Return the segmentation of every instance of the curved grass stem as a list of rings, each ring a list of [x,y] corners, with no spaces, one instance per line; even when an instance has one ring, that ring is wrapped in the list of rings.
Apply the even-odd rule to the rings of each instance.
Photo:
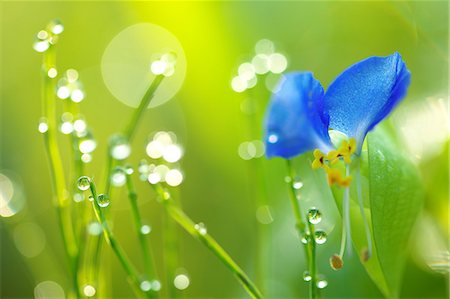
[[[236,263],[224,249],[219,245],[215,239],[204,230],[197,229],[195,223],[187,216],[170,196],[169,192],[165,190],[158,184],[156,185],[152,185],[159,196],[164,207],[172,219],[176,222],[187,232],[193,237],[198,240],[203,244],[232,272],[243,287],[252,298],[261,299],[264,297],[259,290],[246,274]]]
[[[43,78],[43,89],[42,93],[43,111],[43,115],[47,122],[48,130],[44,134],[44,140],[49,164],[51,180],[54,194],[56,198],[55,202],[57,210],[59,222],[64,244],[65,250],[69,260],[72,274],[72,281],[75,294],[78,299],[80,297],[78,281],[78,257],[79,253],[76,236],[74,229],[71,212],[70,197],[66,187],[65,175],[62,162],[57,140],[56,102],[55,101],[55,79],[48,76],[48,70],[55,66],[55,56],[54,47],[52,46],[44,53],[42,66]]]
[[[107,221],[103,208],[99,206],[98,201],[98,197],[95,184],[91,179],[90,182],[90,190],[93,197],[94,198],[93,203],[95,214],[102,227],[105,239],[119,260],[120,263],[124,269],[127,274],[129,282],[133,290],[138,297],[154,298],[153,293],[147,292],[142,291],[140,287],[141,280],[140,280],[138,272],[127,256],[125,252],[115,237]]]
[[[145,93],[141,100],[138,108],[134,112],[129,121],[127,126],[126,126],[124,131],[124,135],[130,143],[134,135],[135,131],[143,113],[147,108],[153,98],[155,92],[163,80],[165,75],[157,75],[154,79]]]
[[[136,231],[143,256],[145,273],[148,279],[157,279],[157,277],[154,265],[152,256],[152,252],[145,234],[141,230],[143,226],[142,219],[137,202],[137,194],[135,190],[134,185],[132,181],[131,175],[127,173],[126,176],[126,182],[128,190],[128,197],[130,201]]]

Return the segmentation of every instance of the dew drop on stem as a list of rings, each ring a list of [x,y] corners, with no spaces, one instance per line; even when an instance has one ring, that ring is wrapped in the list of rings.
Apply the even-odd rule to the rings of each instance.
[[[308,222],[312,224],[316,224],[320,223],[322,219],[322,215],[320,211],[319,210],[315,208],[311,208],[308,212],[307,216]]]
[[[89,177],[85,176],[81,176],[78,180],[77,182],[77,186],[80,191],[85,191],[89,189],[91,180],[90,179]]]

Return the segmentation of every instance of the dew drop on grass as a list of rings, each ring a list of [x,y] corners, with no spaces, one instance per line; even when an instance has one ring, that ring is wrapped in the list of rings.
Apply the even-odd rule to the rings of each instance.
[[[292,187],[296,190],[298,190],[302,188],[303,187],[303,183],[301,181],[297,180],[296,180],[292,183]]]
[[[320,245],[320,244],[324,244],[327,240],[327,236],[325,232],[320,230],[319,230],[315,232],[314,235],[315,242]]]
[[[204,223],[200,222],[201,223],[195,224],[194,228],[200,233],[198,234],[205,235],[207,234],[207,229]]]
[[[77,186],[79,190],[84,191],[88,190],[90,187],[90,183],[91,181],[89,177],[85,176],[81,176],[78,180],[77,182]]]
[[[47,121],[45,118],[42,118],[39,122],[38,127],[38,131],[41,133],[46,133],[48,130],[49,129]]]
[[[123,160],[129,157],[131,153],[131,148],[126,138],[120,135],[114,135],[110,140],[110,153],[113,158],[117,160]]]
[[[149,289],[150,291],[152,286],[150,281],[146,280],[145,280],[140,283],[140,289],[145,292],[149,291]]]
[[[174,285],[177,289],[182,290],[184,290],[189,287],[190,283],[190,280],[188,276],[184,274],[178,274],[174,279]]]
[[[301,241],[303,244],[307,244],[309,241],[311,237],[309,237],[311,236],[307,233],[303,235],[301,239]]]
[[[148,225],[142,225],[140,229],[141,234],[146,235],[150,234],[151,230],[151,227]]]
[[[100,207],[104,208],[108,206],[109,206],[110,202],[108,195],[104,194],[99,194],[97,198],[97,202]]]
[[[312,278],[309,272],[310,271],[304,271],[303,274],[303,280],[307,282],[310,281],[311,281]]]
[[[327,287],[328,283],[324,276],[322,275],[320,275],[316,283],[317,288],[321,289],[325,289],[323,288]]]
[[[116,169],[111,176],[111,184],[116,187],[120,187],[126,184],[126,176],[125,172],[120,169]]]
[[[60,20],[56,19],[54,20],[52,20],[48,26],[48,27],[52,33],[57,35],[61,34],[64,30],[64,27]]]
[[[316,208],[311,208],[308,212],[307,216],[308,220],[311,224],[316,224],[320,223],[322,219],[322,215],[320,211]]]
[[[92,297],[96,294],[96,290],[93,286],[89,285],[86,285],[85,287],[84,285],[83,292],[86,297]]]
[[[161,289],[161,285],[160,281],[156,280],[153,280],[151,283],[151,288],[155,291],[159,291]]]

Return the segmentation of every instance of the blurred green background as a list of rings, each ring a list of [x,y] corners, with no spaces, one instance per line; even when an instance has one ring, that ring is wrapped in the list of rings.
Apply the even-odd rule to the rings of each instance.
[[[298,249],[284,178],[284,162],[276,158],[262,163],[274,220],[267,228],[267,241],[258,243],[255,232],[261,227],[255,216],[255,188],[262,188],[255,176],[255,160],[245,161],[238,156],[240,142],[261,138],[263,111],[270,94],[261,81],[253,92],[236,93],[229,87],[239,65],[254,56],[254,44],[263,37],[274,41],[277,50],[288,58],[288,70],[311,70],[325,87],[347,66],[368,56],[400,52],[412,74],[412,83],[407,97],[388,121],[404,141],[405,148],[422,172],[427,193],[423,219],[425,230],[420,224],[414,234],[412,254],[406,269],[402,291],[402,298],[447,298],[448,280],[448,104],[448,5],[447,1],[417,2],[161,2],[12,2],[1,2],[1,172],[15,182],[15,197],[25,199],[24,207],[14,216],[1,218],[1,298],[34,298],[34,287],[41,281],[54,281],[67,290],[69,286],[69,277],[51,194],[51,188],[42,137],[36,129],[41,113],[40,65],[42,56],[31,49],[35,34],[54,18],[60,18],[66,26],[57,47],[57,63],[59,71],[75,67],[79,72],[88,97],[80,104],[98,143],[93,162],[87,166],[87,176],[101,177],[107,137],[122,128],[132,110],[114,98],[105,86],[101,72],[101,59],[107,45],[120,31],[136,23],[148,22],[164,27],[175,35],[183,47],[187,63],[184,85],[170,102],[147,111],[134,140],[131,161],[135,166],[145,155],[145,146],[150,133],[162,130],[175,131],[185,150],[182,166],[186,179],[178,190],[186,212],[196,221],[205,222],[209,231],[251,276],[255,277],[256,249],[262,247],[266,264],[264,290],[269,298],[307,297],[307,284],[302,281],[304,266],[303,255]],[[180,266],[187,271],[192,284],[183,293],[190,298],[229,298],[246,296],[231,275],[210,252],[180,230]],[[349,259],[341,272],[333,272],[328,266],[328,257],[338,249],[340,230],[332,230],[327,245],[319,248],[319,266],[330,282],[322,295],[329,298],[380,298],[381,294],[370,280],[356,257]],[[125,193],[117,192],[110,212],[114,220],[114,230],[129,254],[140,268],[141,260]],[[158,265],[162,268],[162,211],[148,185],[136,181],[143,213],[152,227],[151,234]],[[103,261],[109,297],[124,298],[132,296],[123,271],[110,249],[105,246]],[[242,113],[240,106],[250,96],[260,108],[253,119]],[[442,264],[447,276],[431,271],[435,258]],[[69,141],[61,135],[60,145],[66,158],[69,152]],[[42,248],[29,258],[23,247]],[[329,222],[335,219],[337,211],[330,208]],[[331,201],[323,205],[333,206]]]

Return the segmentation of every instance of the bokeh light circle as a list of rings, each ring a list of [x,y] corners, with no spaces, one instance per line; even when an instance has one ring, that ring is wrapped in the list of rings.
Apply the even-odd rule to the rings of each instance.
[[[155,76],[151,71],[152,62],[161,58],[161,56],[167,53],[174,53],[177,58],[175,68],[175,73],[171,76],[165,78],[155,93],[149,107],[156,107],[170,100],[178,92],[182,85],[186,74],[186,58],[181,44],[173,34],[160,26],[149,23],[139,23],[126,28],[116,35],[107,46],[103,54],[101,66],[103,79],[109,91],[120,101],[126,105],[132,107],[138,107],[139,102]]]

